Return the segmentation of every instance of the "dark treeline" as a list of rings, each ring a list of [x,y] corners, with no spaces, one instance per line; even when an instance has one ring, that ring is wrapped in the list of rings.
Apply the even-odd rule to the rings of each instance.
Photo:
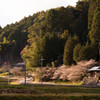
[[[100,24],[100,12],[99,8],[100,2],[99,0],[89,0],[91,1],[85,0],[81,0],[83,1],[78,1],[76,7],[69,6],[67,7],[60,7],[55,9],[51,9],[45,12],[43,11],[37,13],[32,16],[25,18],[19,22],[17,22],[14,24],[8,25],[4,28],[0,28],[0,42],[1,40],[0,47],[1,45],[0,55],[5,56],[6,53],[2,53],[5,51],[2,49],[2,45],[4,42],[4,38],[5,40],[10,42],[5,44],[6,51],[4,52],[10,53],[15,58],[20,58],[20,52],[23,59],[24,60],[26,60],[27,66],[34,66],[32,67],[40,66],[40,62],[39,61],[42,57],[45,59],[44,64],[46,66],[58,66],[62,64],[70,65],[79,61],[84,60],[94,59],[97,60],[98,46],[98,45],[100,38],[100,32],[99,28]],[[12,48],[8,50],[7,46],[12,44]]]
[[[12,62],[18,60],[20,60],[21,56],[20,58],[20,53],[23,48],[24,48],[27,43],[28,36],[27,38],[28,32],[28,28],[34,23],[33,20],[35,19],[35,15],[33,16],[29,16],[27,19],[26,17],[20,21],[15,23],[16,24],[11,24],[4,27],[5,28],[0,28],[0,48],[1,46],[0,52],[0,56],[1,60],[0,63],[3,63],[4,61],[8,61]],[[5,46],[3,46],[4,42],[4,39],[9,42],[6,43],[5,41]],[[13,44],[10,42],[13,41]],[[8,46],[11,45],[11,48]],[[4,49],[5,47],[5,51]]]

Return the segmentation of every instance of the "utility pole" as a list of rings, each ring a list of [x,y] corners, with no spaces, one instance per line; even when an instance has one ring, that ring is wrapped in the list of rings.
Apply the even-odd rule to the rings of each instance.
[[[26,84],[26,60],[25,62],[25,86]]]
[[[10,76],[10,71],[8,67],[8,85],[11,85],[9,84],[10,82],[9,80]]]
[[[43,62],[45,59],[44,60],[42,56],[40,60],[41,62],[41,87],[42,85],[42,72],[43,66]]]
[[[10,66],[9,62],[7,63],[8,67],[8,85],[11,85],[9,83],[11,82],[9,81],[10,75]]]
[[[8,85],[10,85],[10,80],[9,82],[10,74],[10,66],[9,62],[5,62],[5,65],[8,70]]]
[[[98,47],[96,48],[98,48],[97,57],[97,61],[99,61],[100,59],[100,50],[99,49],[100,41],[96,41]]]

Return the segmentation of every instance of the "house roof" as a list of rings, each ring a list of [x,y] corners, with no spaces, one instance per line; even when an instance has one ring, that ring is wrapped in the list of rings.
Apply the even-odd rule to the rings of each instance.
[[[18,63],[14,66],[17,67],[25,67],[25,62],[21,62],[23,63]]]
[[[93,67],[90,69],[89,68],[89,72],[96,71],[100,71],[100,66],[97,66]]]

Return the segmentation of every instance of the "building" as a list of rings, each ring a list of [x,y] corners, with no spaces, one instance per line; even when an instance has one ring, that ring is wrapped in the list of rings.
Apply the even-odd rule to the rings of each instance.
[[[18,63],[14,66],[17,67],[21,67],[25,68],[25,62],[21,62],[23,63]]]
[[[83,85],[86,86],[100,86],[100,66],[94,66],[96,67],[92,67],[92,68],[88,70],[89,74],[87,78],[86,76],[83,81]]]
[[[88,76],[98,78],[100,81],[100,66],[96,66],[90,69],[89,70],[90,75]]]
[[[17,70],[25,70],[25,62],[21,62],[23,63],[19,63],[15,64],[14,69]]]

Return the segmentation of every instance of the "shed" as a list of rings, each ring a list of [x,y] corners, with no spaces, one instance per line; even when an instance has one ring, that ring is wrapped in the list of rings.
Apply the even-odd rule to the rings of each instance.
[[[15,67],[23,67],[24,69],[25,65],[25,62],[21,62],[23,63],[19,63],[15,64]]]
[[[18,70],[18,69],[22,70],[25,69],[25,62],[23,62],[15,64],[14,69]]]
[[[100,66],[94,66],[96,67],[91,67],[93,68],[89,69],[90,77],[98,77],[100,80]]]

